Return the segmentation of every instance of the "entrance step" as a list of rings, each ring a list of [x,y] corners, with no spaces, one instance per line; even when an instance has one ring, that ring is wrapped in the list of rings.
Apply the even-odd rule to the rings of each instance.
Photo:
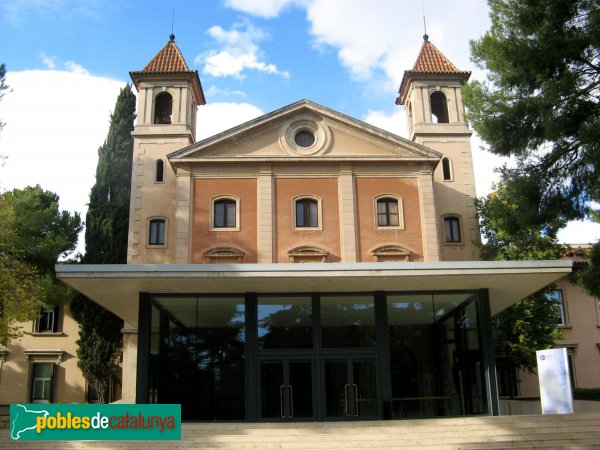
[[[261,423],[186,423],[182,425],[182,441],[92,441],[86,442],[64,441],[10,441],[8,429],[0,429],[0,448],[20,450],[55,450],[72,449],[117,450],[192,449],[214,450],[219,449],[384,449],[429,449],[434,450],[531,448],[548,449],[600,449],[600,413],[583,413],[582,414],[547,416],[513,416],[358,422]]]

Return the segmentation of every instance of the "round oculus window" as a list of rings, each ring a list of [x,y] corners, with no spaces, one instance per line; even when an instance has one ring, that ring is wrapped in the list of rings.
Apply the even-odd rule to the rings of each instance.
[[[295,134],[294,140],[297,145],[302,148],[308,148],[312,146],[315,142],[315,137],[313,133],[307,130],[301,130]]]

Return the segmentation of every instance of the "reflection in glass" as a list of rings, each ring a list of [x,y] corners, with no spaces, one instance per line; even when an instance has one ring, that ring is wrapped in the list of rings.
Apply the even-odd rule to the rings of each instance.
[[[391,375],[392,383],[392,401],[395,412],[402,417],[427,417],[443,415],[471,414],[484,412],[482,399],[484,390],[481,375],[481,355],[476,306],[476,294],[468,292],[447,292],[449,293],[387,295],[387,305]]]
[[[180,403],[182,407],[182,418],[186,420],[195,419],[213,420],[218,419],[243,419],[245,415],[245,364],[244,360],[245,344],[245,309],[243,297],[175,297],[157,296],[152,300],[157,307],[152,309],[152,315],[159,314],[160,330],[159,355],[150,355],[150,371],[155,379],[151,381],[151,395],[155,395],[157,403]],[[151,322],[156,323],[153,316]]]
[[[321,296],[321,334],[323,347],[336,348],[345,347],[349,348],[370,347],[376,347],[375,313],[373,296],[354,296],[350,297],[338,296]]]
[[[313,325],[312,300],[308,295],[304,297],[259,297],[257,306],[258,316],[258,347],[264,349],[287,348],[313,348],[313,336],[312,329]]]
[[[347,368],[347,362],[344,360],[340,361],[329,361],[325,362],[325,393],[326,417],[342,417],[350,415],[347,394],[348,396],[349,378]]]
[[[283,388],[285,387],[284,379],[283,362],[279,361],[263,361],[260,365],[261,407],[261,416],[264,418],[280,418],[284,416],[284,406],[282,397],[285,393]]]
[[[354,412],[356,416],[377,416],[377,389],[375,364],[374,360],[355,360],[353,363],[353,374],[354,400]]]

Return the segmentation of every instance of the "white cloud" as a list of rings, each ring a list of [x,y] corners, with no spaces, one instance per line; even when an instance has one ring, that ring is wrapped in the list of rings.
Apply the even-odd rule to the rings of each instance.
[[[55,69],[56,67],[56,57],[47,55],[46,53],[42,52],[40,54],[40,58],[42,59],[42,63],[44,64],[47,69]]]
[[[244,78],[244,70],[255,70],[288,78],[290,73],[278,69],[276,65],[263,61],[263,53],[257,44],[268,37],[267,32],[246,22],[242,24],[235,24],[232,29],[228,31],[219,26],[213,26],[207,32],[221,47],[221,49],[208,51],[194,58],[197,64],[204,62],[203,72],[216,77],[232,76],[238,78]]]
[[[218,102],[216,103],[208,103],[198,108],[197,117],[197,139],[201,140],[209,137],[248,121],[263,115],[262,110],[255,106],[247,103],[236,103]]]
[[[558,238],[561,243],[570,244],[583,244],[594,243],[600,241],[600,224],[588,221],[572,221],[567,224],[567,226],[558,233]]]
[[[397,88],[405,69],[413,66],[423,33],[423,14],[420,2],[401,2],[397,0],[380,0],[369,2],[367,8],[364,0],[346,0],[342,3],[328,0],[227,0],[226,5],[244,13],[267,18],[274,18],[290,5],[305,8],[315,49],[331,48],[337,51],[340,62],[356,80],[369,81],[377,71],[383,73],[387,79],[385,89],[391,90]],[[453,3],[442,0],[433,0],[427,4],[427,30],[431,40],[457,67],[467,70],[472,67],[468,53],[468,41],[479,37],[490,27],[490,20],[465,20],[464,12],[469,11],[472,17],[487,17],[489,8],[484,2],[476,0],[457,0]]]
[[[239,90],[234,90],[226,88],[221,88],[215,85],[211,85],[209,88],[204,90],[206,97],[208,98],[219,95],[228,96],[235,96],[247,98],[247,94],[243,91]]]
[[[379,111],[374,111],[370,110],[367,115],[363,120],[368,123],[405,138],[408,137],[406,126],[406,115],[403,108],[398,108],[395,112],[388,116],[385,112]]]
[[[298,0],[226,0],[225,5],[233,9],[257,16],[267,18],[272,18],[277,16],[283,10],[287,7],[293,5],[300,5],[306,3],[306,1]]]
[[[84,67],[79,64],[72,61],[67,61],[66,63],[65,61],[65,66],[70,72],[81,75],[85,75],[89,76],[91,74]]]
[[[78,211],[84,220],[90,191],[94,182],[98,148],[103,142],[108,131],[109,117],[120,89],[126,84],[121,81],[92,76],[85,69],[75,72],[49,70],[17,71],[7,73],[7,83],[11,88],[0,103],[0,116],[6,125],[0,134],[0,154],[7,156],[4,166],[0,168],[0,189],[5,190],[39,184],[45,189],[57,193],[60,198],[60,208],[71,212]]]

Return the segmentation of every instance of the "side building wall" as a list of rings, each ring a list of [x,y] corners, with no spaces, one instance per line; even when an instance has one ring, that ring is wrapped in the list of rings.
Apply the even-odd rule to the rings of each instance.
[[[59,308],[56,331],[35,333],[35,323],[24,323],[22,326],[26,333],[22,338],[13,341],[5,348],[0,350],[0,404],[23,403],[48,403],[85,403],[85,381],[81,372],[77,365],[76,342],[79,338],[78,325],[71,315],[68,305],[63,305]],[[48,400],[39,397],[49,397]],[[34,386],[36,394],[34,398]]]
[[[600,300],[586,294],[581,287],[570,282],[568,278],[564,278],[556,283],[558,290],[562,293],[564,325],[559,326],[563,329],[564,337],[556,346],[567,348],[571,365],[572,383],[574,387],[589,388],[600,388]],[[520,381],[519,394],[524,397],[539,397],[539,386],[537,374],[519,373]]]

